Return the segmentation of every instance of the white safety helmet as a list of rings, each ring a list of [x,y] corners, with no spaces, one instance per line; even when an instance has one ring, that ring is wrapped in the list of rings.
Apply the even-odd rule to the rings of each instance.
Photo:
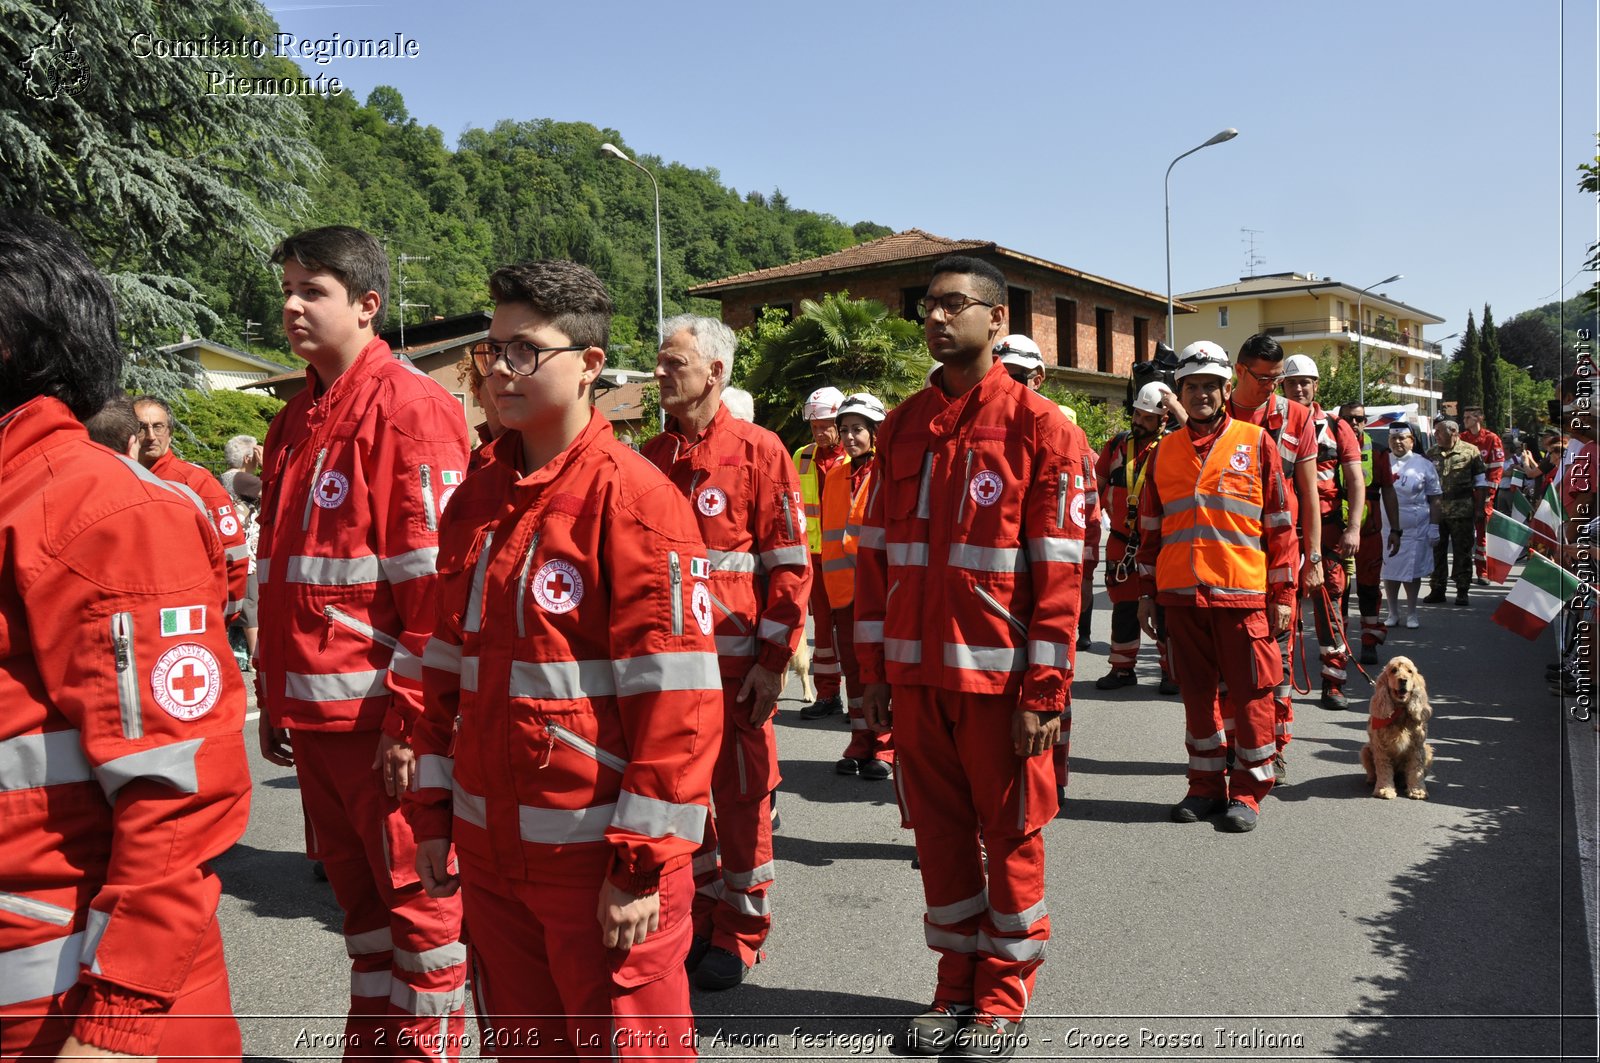
[[[829,386],[817,389],[807,399],[803,407],[802,416],[807,421],[835,419],[840,403],[845,399],[843,393],[837,388]]]
[[[1283,375],[1285,379],[1291,378],[1308,377],[1314,379],[1319,379],[1319,370],[1314,360],[1308,356],[1301,354],[1290,355],[1285,361]]]
[[[881,424],[886,416],[885,407],[879,399],[868,393],[853,393],[838,405],[837,416],[841,417],[846,414],[856,414],[876,424]]]
[[[1210,375],[1231,380],[1232,372],[1229,356],[1221,346],[1211,341],[1200,340],[1188,345],[1180,352],[1178,366],[1174,375],[1175,382],[1192,375]]]
[[[1012,334],[1002,338],[993,347],[993,353],[999,357],[1004,365],[1018,367],[1030,373],[1044,369],[1044,360],[1041,351],[1036,342],[1029,337],[1019,334]]]
[[[1133,406],[1136,411],[1153,414],[1164,413],[1165,409],[1161,396],[1173,394],[1171,388],[1161,381],[1154,381],[1144,385],[1136,395]]]

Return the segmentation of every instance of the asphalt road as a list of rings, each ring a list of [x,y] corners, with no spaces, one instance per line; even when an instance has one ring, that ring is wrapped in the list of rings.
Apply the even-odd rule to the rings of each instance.
[[[1110,609],[1098,597],[1094,650],[1079,654],[1068,805],[1046,832],[1052,941],[1037,984],[1020,1059],[1383,1058],[1436,1059],[1595,1058],[1594,929],[1596,730],[1569,719],[1542,680],[1555,640],[1528,643],[1489,623],[1499,589],[1475,591],[1472,607],[1424,606],[1422,628],[1392,632],[1385,653],[1411,655],[1429,680],[1435,763],[1427,802],[1372,799],[1359,766],[1370,686],[1358,678],[1349,690],[1360,711],[1329,712],[1300,697],[1287,785],[1267,800],[1258,830],[1245,836],[1167,822],[1168,808],[1185,790],[1179,701],[1155,695],[1153,651],[1141,656],[1141,686],[1104,694],[1092,686],[1104,671]],[[772,933],[766,958],[737,990],[695,996],[702,1059],[888,1057],[905,1020],[931,999],[934,955],[922,943],[922,899],[909,834],[900,830],[890,783],[835,776],[831,767],[848,737],[842,718],[803,723],[793,682],[777,723],[784,770]],[[255,758],[255,809],[247,836],[218,864],[225,888],[221,914],[247,1055],[280,1059],[337,1058],[338,1050],[313,1046],[341,1029],[348,983],[337,908],[302,856],[302,824],[294,775]],[[1314,635],[1306,655],[1316,673]]]

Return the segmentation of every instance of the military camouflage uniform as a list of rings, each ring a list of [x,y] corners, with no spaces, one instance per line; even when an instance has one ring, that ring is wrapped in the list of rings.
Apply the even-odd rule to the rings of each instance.
[[[1434,566],[1429,587],[1435,597],[1443,595],[1449,573],[1450,555],[1454,555],[1453,580],[1458,596],[1466,596],[1473,576],[1473,554],[1476,489],[1487,489],[1487,471],[1479,448],[1458,438],[1448,452],[1435,445],[1428,454],[1437,468],[1442,487],[1440,537],[1434,548]]]

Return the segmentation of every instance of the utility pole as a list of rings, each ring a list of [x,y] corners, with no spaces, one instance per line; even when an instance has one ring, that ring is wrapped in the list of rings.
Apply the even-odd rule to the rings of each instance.
[[[399,310],[400,344],[401,351],[405,349],[405,311],[408,307],[415,308],[430,308],[428,304],[407,303],[404,296],[405,278],[404,269],[406,265],[413,263],[423,263],[431,260],[431,256],[416,256],[403,253],[397,256],[398,268],[396,272],[397,306]]]
[[[254,330],[263,323],[247,318],[240,335],[241,341],[245,343],[251,343],[261,339],[260,334]]]

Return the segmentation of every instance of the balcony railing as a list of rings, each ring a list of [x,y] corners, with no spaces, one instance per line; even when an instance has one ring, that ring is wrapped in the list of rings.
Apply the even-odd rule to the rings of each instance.
[[[1353,319],[1319,318],[1305,320],[1264,322],[1261,327],[1262,331],[1273,336],[1330,333],[1347,333],[1354,334],[1357,330]],[[1365,340],[1379,340],[1402,345],[1436,355],[1443,355],[1439,344],[1422,340],[1412,334],[1408,328],[1398,328],[1392,323],[1385,321],[1370,326],[1362,334]]]

